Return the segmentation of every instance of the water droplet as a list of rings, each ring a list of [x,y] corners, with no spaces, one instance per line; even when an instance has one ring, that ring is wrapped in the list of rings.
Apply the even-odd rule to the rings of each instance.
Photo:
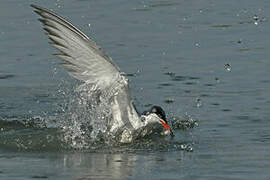
[[[253,20],[258,21],[259,19],[259,18],[256,14],[253,16]]]
[[[217,77],[215,77],[215,80],[218,84],[220,81],[221,80]]]
[[[196,98],[196,105],[198,108],[202,106],[202,100],[200,98]]]
[[[55,6],[60,9],[61,7],[61,5],[57,3],[55,3]]]
[[[189,152],[193,152],[193,148],[192,147],[188,147],[187,150]]]
[[[254,24],[257,25],[258,25],[259,19],[259,18],[256,14],[253,16]]]
[[[76,141],[74,141],[72,142],[73,146],[76,146]]]
[[[231,71],[231,65],[227,63],[227,64],[224,65],[225,70],[230,71]]]
[[[187,146],[184,144],[183,144],[180,146],[182,150],[185,150]]]
[[[242,43],[242,39],[240,39],[236,42],[240,44]]]

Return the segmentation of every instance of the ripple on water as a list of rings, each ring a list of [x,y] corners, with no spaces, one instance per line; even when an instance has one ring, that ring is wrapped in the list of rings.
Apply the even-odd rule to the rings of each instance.
[[[243,115],[236,116],[236,119],[243,120],[249,120],[250,118],[250,116],[244,115]]]
[[[154,1],[147,4],[143,1],[143,8],[133,8],[133,10],[138,11],[149,11],[155,8],[159,8],[173,6],[177,6],[178,4],[177,2],[165,1],[158,1],[156,2]]]
[[[50,178],[48,176],[40,175],[34,175],[36,176],[32,176],[31,178],[36,179],[45,179]]]
[[[231,112],[233,110],[229,109],[222,109],[223,112]]]
[[[175,2],[165,1],[160,1],[156,2],[152,3],[154,4],[149,5],[149,6],[154,8],[161,7],[165,7],[178,5],[179,4]]]
[[[170,75],[172,81],[184,81],[191,80],[189,81],[195,80],[199,80],[200,78],[199,77],[189,76],[174,75]]]
[[[173,86],[173,84],[165,82],[166,83],[159,83],[159,86],[165,87],[169,86]]]
[[[8,74],[0,73],[0,79],[10,79],[16,77],[14,74]]]
[[[231,27],[234,25],[228,24],[218,24],[216,25],[212,25],[209,27],[218,28],[224,29],[227,28]]]
[[[183,84],[188,85],[194,85],[198,83],[194,82],[186,82]]]
[[[216,85],[211,83],[207,83],[205,84],[204,85],[204,86],[211,87],[215,86]]]
[[[175,102],[176,101],[172,98],[167,98],[163,101],[167,104],[170,104]]]

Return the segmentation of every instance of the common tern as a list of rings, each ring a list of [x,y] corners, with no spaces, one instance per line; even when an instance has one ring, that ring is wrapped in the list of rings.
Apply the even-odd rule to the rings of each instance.
[[[83,84],[78,88],[86,88],[90,89],[94,87],[99,94],[98,97],[107,96],[108,104],[111,114],[111,119],[107,126],[110,133],[119,136],[119,141],[123,143],[128,143],[139,137],[143,137],[152,132],[153,126],[157,125],[161,127],[163,126],[165,130],[160,133],[173,136],[173,132],[166,119],[165,111],[159,106],[154,106],[140,115],[133,104],[128,83],[128,80],[124,74],[112,60],[94,41],[73,25],[62,17],[48,9],[35,5],[31,5],[36,13],[41,16],[40,20],[46,33],[50,40],[50,44],[61,52],[55,56],[63,60],[62,66],[66,69],[69,75],[83,82]]]

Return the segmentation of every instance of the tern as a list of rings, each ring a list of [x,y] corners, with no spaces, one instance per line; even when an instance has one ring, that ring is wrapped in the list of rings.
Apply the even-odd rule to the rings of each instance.
[[[50,40],[50,44],[59,50],[60,54],[54,54],[59,58],[63,60],[62,66],[66,69],[69,75],[83,82],[79,88],[90,89],[94,88],[99,97],[106,97],[111,114],[110,121],[108,124],[108,129],[110,133],[119,136],[119,141],[123,143],[128,143],[139,137],[143,137],[152,132],[155,125],[162,127],[161,134],[173,136],[173,132],[166,119],[165,111],[159,106],[154,106],[140,115],[133,104],[128,83],[128,80],[125,75],[106,53],[94,41],[73,25],[62,17],[48,9],[32,4],[31,6],[37,14],[41,16],[40,20],[46,33]]]

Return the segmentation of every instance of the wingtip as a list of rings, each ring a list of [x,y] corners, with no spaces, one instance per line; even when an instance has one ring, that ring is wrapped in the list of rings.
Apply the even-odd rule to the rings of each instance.
[[[40,6],[34,4],[30,4],[30,5],[34,10],[36,13],[41,14],[40,12],[45,11],[51,11],[47,9]]]
[[[42,8],[39,6],[32,4],[30,4],[30,8],[31,6],[34,10],[33,11],[41,16],[42,16],[41,11],[42,13]]]
[[[30,4],[30,8],[31,7],[35,9],[39,9],[39,6],[38,6],[34,4]]]
[[[39,6],[34,4],[30,4],[31,7],[38,10],[42,9],[43,8]]]

